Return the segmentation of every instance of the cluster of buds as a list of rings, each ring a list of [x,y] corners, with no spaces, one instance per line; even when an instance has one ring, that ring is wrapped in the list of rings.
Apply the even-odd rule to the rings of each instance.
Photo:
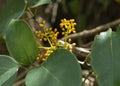
[[[45,26],[46,22],[44,20],[40,25],[39,23],[40,28],[43,28],[43,31],[36,31],[35,34],[36,34],[38,39],[39,39],[39,43],[40,43],[43,41],[47,41],[49,43],[50,47],[45,47],[40,44],[39,44],[40,46],[39,45],[40,50],[41,48],[45,50],[45,51],[44,55],[43,53],[41,54],[39,53],[37,57],[37,60],[40,60],[45,61],[50,54],[55,50],[59,48],[64,48],[70,50],[72,53],[72,47],[75,46],[75,43],[72,43],[71,45],[71,39],[67,39],[67,38],[64,40],[64,44],[62,44],[58,41],[58,37],[59,33],[57,29],[54,29],[54,31],[51,27],[49,28],[45,28]],[[66,20],[67,19],[62,19],[60,25],[61,30],[62,28],[62,34],[65,38],[66,37],[70,34],[73,33],[77,32],[75,30],[75,28],[76,24],[74,19]]]
[[[76,33],[75,28],[76,24],[74,19],[66,20],[67,19],[62,19],[60,24],[60,28],[61,28],[63,32],[62,31],[62,35],[67,36],[72,33]]]
[[[67,49],[69,49],[72,53],[72,47],[76,45],[77,44],[73,43],[71,45],[71,39],[69,39],[71,38],[67,39],[67,36],[71,34],[72,33],[76,33],[76,32],[75,28],[76,24],[74,19],[66,20],[67,19],[62,19],[60,25],[61,30],[62,28],[62,35],[66,38],[64,40],[65,44],[64,42],[64,48]]]
[[[37,36],[39,39],[39,41],[48,41],[50,44],[51,46],[51,42],[49,41],[52,41],[52,43],[57,42],[57,38],[59,33],[57,30],[57,29],[52,30],[51,26],[50,28],[44,28],[45,24],[46,24],[44,20],[40,25],[39,23],[40,28],[43,28],[43,31],[37,31],[35,32]]]

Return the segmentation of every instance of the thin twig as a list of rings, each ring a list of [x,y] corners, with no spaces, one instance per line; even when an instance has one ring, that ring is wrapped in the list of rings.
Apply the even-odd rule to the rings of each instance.
[[[59,2],[60,4],[61,0],[56,0],[56,2],[54,3],[52,15],[51,22],[54,23],[56,19],[58,7],[59,7]]]
[[[25,70],[17,76],[16,82],[15,82],[14,86],[20,86],[22,85],[19,85],[24,83],[24,80],[23,80],[25,76],[28,72],[29,71],[32,69],[32,65],[28,67],[27,70]]]
[[[22,79],[20,80],[13,85],[14,86],[21,86],[25,83],[25,79]]]
[[[24,71],[17,77],[16,81],[17,81],[24,77],[28,71],[24,70],[26,71]]]
[[[29,1],[27,0],[25,0],[26,6],[27,4],[26,10],[26,14],[29,20],[27,21],[30,23],[29,26],[30,24],[32,31],[33,29],[33,33],[35,31],[35,27],[33,26],[35,26],[34,19],[33,20],[34,15],[31,10],[29,5]]]
[[[77,38],[88,37],[96,34],[100,32],[108,29],[119,24],[120,24],[120,19],[118,19],[116,20],[111,22],[103,25],[101,25],[97,27],[93,28],[89,30],[85,30],[81,32],[74,34],[69,35],[67,38],[76,39]],[[64,40],[65,38],[64,37],[60,40]]]
[[[77,47],[73,46],[75,47],[72,47],[73,52],[76,56],[87,57],[85,56],[91,52],[86,48],[78,47]],[[65,42],[61,40],[58,40],[60,43],[64,45]],[[81,58],[79,57],[79,59],[83,59]],[[71,46],[70,45],[70,47],[71,47]]]

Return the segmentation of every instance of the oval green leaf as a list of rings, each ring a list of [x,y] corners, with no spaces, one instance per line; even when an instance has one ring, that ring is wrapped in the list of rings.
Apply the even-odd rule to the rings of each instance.
[[[10,23],[8,30],[6,34],[6,39],[5,37],[7,47],[9,52],[15,60],[19,62],[20,64],[27,65],[31,64],[35,59],[37,55],[38,51],[38,50],[35,37],[31,30],[31,29],[25,21],[21,20],[12,20]]]
[[[17,64],[16,61],[10,57],[9,56],[1,55],[0,56],[0,86],[12,86],[13,85],[16,78],[17,73],[19,65],[18,66],[18,62]]]
[[[4,35],[5,32],[9,23],[11,20],[11,19],[18,18],[23,14],[25,9],[25,5],[24,0],[7,0],[7,3],[2,10],[1,12],[0,10],[0,35]]]
[[[55,51],[49,56],[47,61],[43,63],[40,67],[32,69],[27,75],[25,81],[26,81],[26,85],[29,86],[81,86],[82,78],[82,74],[80,66],[77,61],[74,55],[72,54],[68,51],[64,49],[59,49]]]
[[[33,8],[37,7],[41,5],[47,4],[51,2],[51,0],[36,0],[32,1],[34,0],[30,0],[31,3],[33,3],[35,4],[31,7]]]
[[[96,72],[99,86],[120,86],[120,65],[119,67],[120,59],[120,31],[114,32],[111,31],[111,29],[106,32],[103,32],[95,38],[94,43],[92,47],[92,61],[91,63],[94,70]]]

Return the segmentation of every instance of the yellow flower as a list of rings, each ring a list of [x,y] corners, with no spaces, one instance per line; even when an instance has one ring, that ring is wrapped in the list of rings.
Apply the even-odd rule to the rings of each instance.
[[[76,24],[74,19],[66,20],[67,19],[62,19],[60,25],[61,30],[62,28],[63,33],[61,34],[66,35],[67,34],[68,35],[72,33],[75,33],[76,32],[75,29]]]
[[[36,59],[36,60],[40,60],[43,61],[47,60],[48,56],[55,50],[59,48],[61,48],[68,49],[71,53],[72,51],[72,47],[76,45],[75,43],[69,44],[71,43],[71,39],[67,39],[67,37],[69,34],[77,32],[75,30],[75,28],[76,24],[74,19],[66,20],[68,19],[62,19],[60,25],[61,30],[62,28],[62,36],[63,34],[66,39],[67,40],[64,40],[65,43],[63,44],[58,41],[58,37],[59,33],[57,29],[58,28],[53,29],[50,27],[51,28],[46,28],[45,26],[46,22],[44,20],[40,25],[39,23],[40,28],[44,28],[43,29],[42,31],[37,30],[39,31],[35,31],[35,33],[38,39],[39,44],[39,48],[41,53],[39,54],[38,55]],[[41,43],[42,41],[46,41],[48,42],[50,46],[48,47],[43,46]],[[41,50],[41,49],[44,49],[42,53]]]

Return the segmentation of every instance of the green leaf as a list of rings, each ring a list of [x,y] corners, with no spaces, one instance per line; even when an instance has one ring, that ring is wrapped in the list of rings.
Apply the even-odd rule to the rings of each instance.
[[[25,81],[26,81],[26,85],[29,86],[81,86],[82,78],[82,74],[80,66],[77,61],[74,55],[70,53],[70,52],[64,49],[59,49],[55,51],[49,56],[47,61],[43,63],[40,67],[32,69],[27,75]]]
[[[6,34],[6,38],[5,41],[6,39],[6,44],[9,52],[15,60],[19,62],[20,64],[27,65],[31,64],[35,59],[37,55],[38,51],[37,47],[36,40],[33,33],[32,33],[31,29],[25,21],[21,20],[12,20],[10,23],[8,30]]]
[[[17,74],[18,68],[19,64],[18,66],[18,63],[15,62],[15,60],[8,56],[2,55],[0,55],[0,86],[12,86],[15,80]]]
[[[18,18],[23,14],[25,9],[25,5],[24,0],[7,0],[7,3],[2,10],[1,12],[0,10],[0,35],[4,35],[5,30],[6,32],[7,26],[11,20],[11,19]]]
[[[41,5],[47,4],[51,2],[51,0],[30,0],[31,3],[33,3],[35,4],[31,7],[33,8],[37,7]]]
[[[120,86],[120,65],[119,67],[120,59],[120,45],[119,47],[120,43],[120,33],[119,29],[117,32],[112,32],[111,29],[106,32],[103,32],[95,38],[94,43],[92,49],[92,55],[91,53],[92,57],[92,66],[97,75],[99,86]]]

